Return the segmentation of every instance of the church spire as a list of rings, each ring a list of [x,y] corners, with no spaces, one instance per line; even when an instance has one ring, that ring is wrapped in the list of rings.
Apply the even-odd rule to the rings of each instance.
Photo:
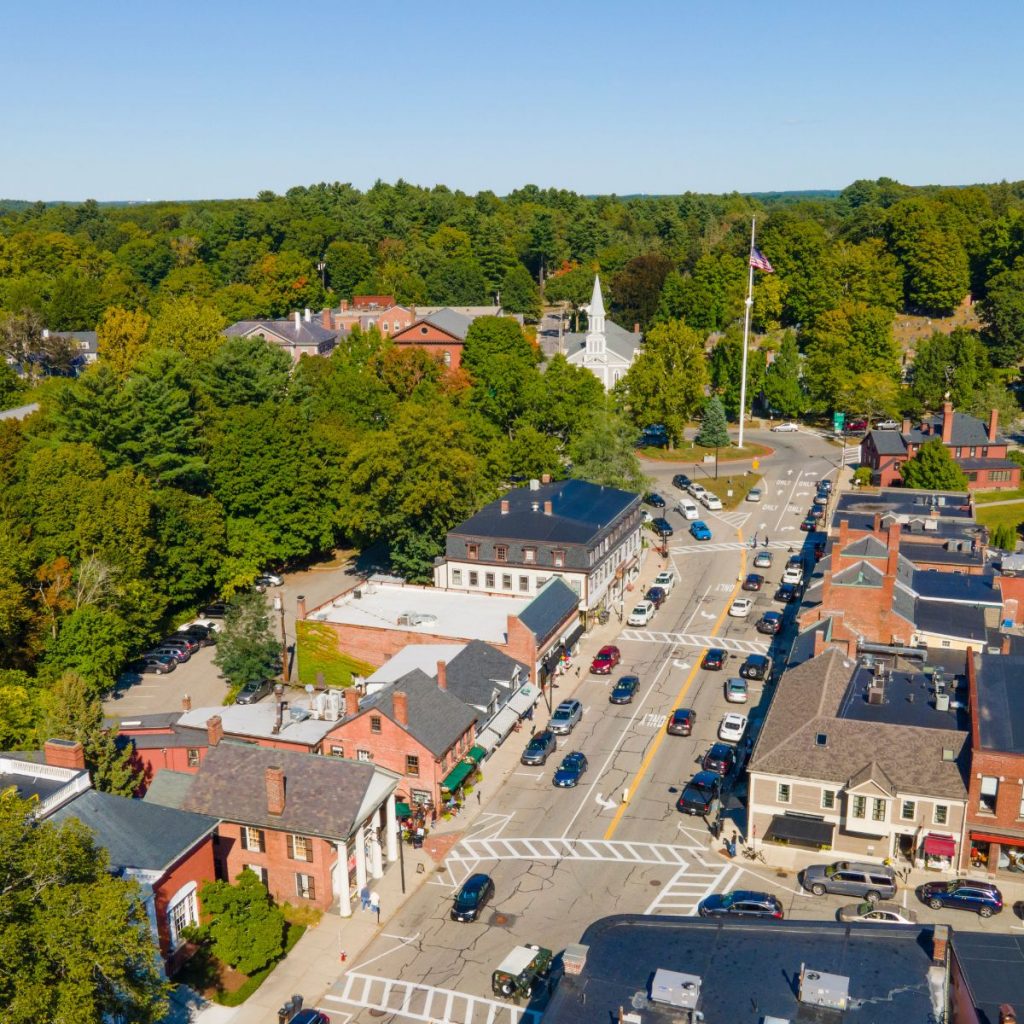
[[[588,332],[586,340],[586,349],[588,357],[595,357],[604,358],[606,349],[605,330],[605,312],[600,284],[599,276],[595,274],[595,278],[591,302],[587,308],[588,320]]]

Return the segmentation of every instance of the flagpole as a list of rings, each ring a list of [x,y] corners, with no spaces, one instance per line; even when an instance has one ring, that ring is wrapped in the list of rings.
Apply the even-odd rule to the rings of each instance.
[[[748,293],[745,303],[745,313],[743,341],[738,440],[738,447],[742,448],[744,441],[744,425],[749,332],[753,299],[752,294],[754,274],[753,257],[755,238],[756,217],[752,217],[750,252],[748,259]]]

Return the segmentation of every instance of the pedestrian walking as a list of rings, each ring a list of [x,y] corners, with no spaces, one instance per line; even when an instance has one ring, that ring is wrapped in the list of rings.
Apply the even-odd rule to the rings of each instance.
[[[766,533],[763,544],[766,549],[769,545],[769,538],[767,534]]]
[[[376,915],[378,925],[380,920],[380,898],[378,893],[375,891],[371,893],[369,902],[371,911],[373,911]]]
[[[477,787],[476,792],[476,797],[478,805],[482,804],[481,803],[481,794],[480,789],[481,788]]]
[[[361,909],[364,911],[370,908],[371,902],[371,894],[367,885],[365,885],[360,889]]]
[[[756,531],[751,542],[751,548],[756,548],[758,543],[758,535]]]

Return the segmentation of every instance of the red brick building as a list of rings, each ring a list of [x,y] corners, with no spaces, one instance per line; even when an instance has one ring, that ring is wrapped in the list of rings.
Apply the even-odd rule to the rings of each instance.
[[[394,343],[401,347],[414,347],[421,348],[443,363],[445,367],[456,370],[460,367],[467,332],[474,318],[461,314],[449,309],[443,309],[426,317],[422,317],[392,335]]]
[[[942,414],[924,419],[916,428],[909,419],[904,420],[902,431],[877,429],[870,432],[861,444],[861,462],[872,469],[872,482],[883,487],[898,486],[902,483],[900,467],[917,454],[923,444],[938,437],[967,477],[969,490],[991,490],[1014,489],[1020,486],[1021,467],[1007,458],[1009,440],[998,432],[998,410],[991,410],[988,423],[962,413],[955,413],[951,402],[945,401]]]

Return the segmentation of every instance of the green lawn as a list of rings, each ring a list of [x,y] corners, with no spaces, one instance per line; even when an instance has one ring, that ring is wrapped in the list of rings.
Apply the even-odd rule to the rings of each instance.
[[[731,510],[743,503],[749,490],[759,485],[762,479],[756,472],[744,475],[730,476],[720,475],[718,480],[699,477],[699,482],[708,490],[716,494],[721,500],[725,510]],[[727,496],[730,489],[733,493],[731,497]]]
[[[670,462],[702,462],[706,455],[715,456],[715,448],[706,448],[691,441],[686,441],[674,450],[650,447],[638,449],[639,456],[654,460]],[[740,448],[732,445],[718,449],[718,457],[720,462],[738,461],[762,456],[771,451],[767,446],[749,443]]]
[[[987,527],[991,530],[1000,525],[1006,525],[1016,529],[1024,520],[1024,499],[1015,504],[995,506],[990,508],[978,507],[976,511],[976,519],[978,523]]]
[[[1024,500],[1024,487],[1013,490],[1005,490],[986,492],[974,492],[973,497],[976,505],[981,505],[993,502],[1013,500]]]

